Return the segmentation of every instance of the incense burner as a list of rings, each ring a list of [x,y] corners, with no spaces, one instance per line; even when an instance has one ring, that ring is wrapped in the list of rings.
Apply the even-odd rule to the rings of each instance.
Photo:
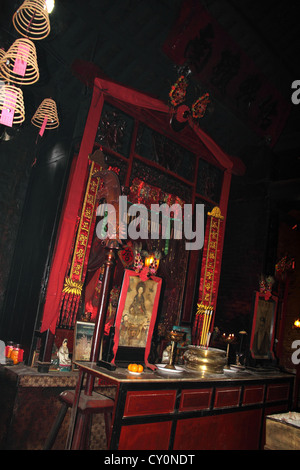
[[[208,348],[197,346],[190,345],[185,352],[183,357],[186,368],[198,371],[204,374],[219,374],[223,373],[223,370],[226,365],[227,358],[226,357],[226,351],[218,349],[212,348]]]

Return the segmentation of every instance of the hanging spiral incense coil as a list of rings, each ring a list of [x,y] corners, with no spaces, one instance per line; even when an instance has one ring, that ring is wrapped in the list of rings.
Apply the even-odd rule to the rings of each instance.
[[[14,124],[21,124],[25,119],[25,112],[23,96],[22,90],[14,86],[5,84],[0,87],[0,124],[2,124],[10,127]]]
[[[31,85],[39,80],[39,70],[37,62],[37,57],[35,45],[31,40],[25,39],[17,39],[10,47],[0,58],[0,74],[7,82],[22,85]]]
[[[42,101],[32,118],[31,123],[37,127],[41,128],[44,124],[44,129],[54,129],[59,126],[59,122],[56,103],[52,98],[47,98]]]
[[[45,0],[25,0],[21,6],[17,10],[14,14],[12,19],[15,29],[23,36],[27,38],[34,40],[41,40],[48,36],[50,32],[50,25],[49,16]]]

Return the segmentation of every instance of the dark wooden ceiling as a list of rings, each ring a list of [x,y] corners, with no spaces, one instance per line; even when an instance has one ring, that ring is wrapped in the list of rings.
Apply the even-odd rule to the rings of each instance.
[[[178,67],[163,53],[162,46],[180,10],[182,0],[56,0],[55,11],[50,15],[51,33],[45,40],[36,42],[41,78],[27,93],[27,107],[35,109],[44,97],[51,96],[57,101],[62,119],[69,119],[76,111],[79,98],[78,91],[82,89],[82,84],[74,72],[74,63],[79,60],[95,65],[109,78],[147,93],[167,102],[170,87],[178,77]],[[299,63],[300,37],[298,23],[298,0],[292,0],[288,2],[265,0],[195,0],[201,3],[254,62],[259,70],[273,83],[286,99],[290,101],[292,80],[300,79]],[[243,159],[249,148],[259,148],[267,144],[214,96],[214,114],[204,125],[206,130],[226,152]],[[299,177],[300,162],[299,158],[300,144],[299,129],[299,108],[293,105],[290,118],[276,145],[272,150],[280,160],[278,172],[283,165],[287,178]],[[18,36],[12,25],[12,14],[23,1],[2,0],[0,14],[0,45],[6,49]]]

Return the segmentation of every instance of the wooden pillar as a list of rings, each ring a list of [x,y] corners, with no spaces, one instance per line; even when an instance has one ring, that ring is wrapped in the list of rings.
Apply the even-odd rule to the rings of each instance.
[[[52,351],[54,340],[54,334],[48,328],[48,330],[42,333],[41,336],[41,345],[39,354],[39,358],[37,364],[37,368],[38,372],[43,373],[48,373],[51,362]]]
[[[90,362],[97,362],[99,359],[101,344],[103,338],[103,334],[105,323],[107,310],[109,301],[109,297],[115,268],[116,260],[116,253],[117,249],[113,247],[107,247],[106,250],[107,250],[104,268],[103,280],[102,281],[100,295],[100,303],[99,308],[96,319],[94,332],[90,358]],[[88,375],[85,391],[86,394],[91,395],[93,390],[94,381],[94,377]]]
[[[91,350],[90,359],[91,362],[97,362],[99,359],[101,345],[109,300],[110,291],[114,273],[116,261],[115,262],[117,249],[113,245],[106,247],[106,256],[104,264],[104,271],[100,294],[100,304],[96,319]],[[76,389],[68,435],[66,449],[79,449],[86,446],[91,427],[91,421],[88,414],[82,414],[78,420],[77,416],[77,412],[79,397],[80,397],[83,374],[81,373]],[[87,373],[84,394],[91,396],[93,391],[95,377]]]

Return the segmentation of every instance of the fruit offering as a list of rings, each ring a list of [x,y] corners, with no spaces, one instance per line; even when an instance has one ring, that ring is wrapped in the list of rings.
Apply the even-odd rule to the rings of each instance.
[[[139,373],[143,372],[143,366],[141,364],[137,364],[133,363],[135,364],[129,364],[128,366],[128,370],[131,372]]]

